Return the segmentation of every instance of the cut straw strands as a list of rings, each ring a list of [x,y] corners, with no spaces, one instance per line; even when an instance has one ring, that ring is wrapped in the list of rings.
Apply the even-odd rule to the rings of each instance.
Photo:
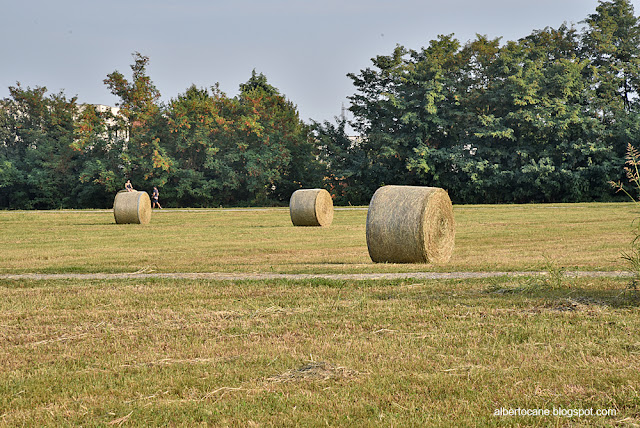
[[[390,186],[380,187],[372,197],[368,210],[366,225],[366,237],[370,258],[375,262],[404,263],[442,263],[449,260],[454,249],[455,226],[451,201],[446,191],[440,188],[409,186]]]
[[[332,198],[328,191],[321,189],[301,189],[294,192],[290,199],[290,212],[291,220],[294,226],[328,226],[332,223],[334,211]]]
[[[146,224],[150,221],[152,209],[149,195],[143,191],[135,191],[131,192],[125,191],[120,191],[115,195],[113,210],[116,224]]]

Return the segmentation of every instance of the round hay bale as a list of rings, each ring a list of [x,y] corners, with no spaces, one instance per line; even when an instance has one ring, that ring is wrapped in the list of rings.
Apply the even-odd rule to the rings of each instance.
[[[330,193],[323,189],[301,189],[294,192],[290,199],[290,212],[291,220],[294,226],[328,226],[332,223],[333,217],[333,202]]]
[[[117,224],[127,224],[131,223],[140,224],[147,224],[150,220],[152,210],[149,195],[143,191],[135,191],[131,192],[125,191],[120,191],[115,196],[113,209],[115,220]]]
[[[368,210],[366,225],[366,237],[369,254],[373,262],[406,263],[442,263],[449,260],[454,249],[455,226],[451,201],[446,191],[440,188],[390,185],[379,188],[372,197]]]

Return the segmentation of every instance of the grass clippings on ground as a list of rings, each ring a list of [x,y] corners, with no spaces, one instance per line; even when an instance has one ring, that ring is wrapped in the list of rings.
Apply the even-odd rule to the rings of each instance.
[[[0,281],[0,424],[8,426],[103,426],[109,424],[125,426],[203,425],[208,426],[498,426],[597,426],[640,424],[640,371],[640,316],[638,304],[626,295],[627,280],[604,278],[573,278],[561,287],[545,285],[543,279],[522,277],[455,280],[332,281],[328,280],[281,281],[126,280],[107,281],[29,280]],[[613,409],[616,416],[560,417],[493,416],[496,408],[548,409]],[[539,281],[536,287],[525,285]]]
[[[275,376],[269,377],[266,381],[275,382],[315,381],[322,381],[340,379],[353,379],[360,375],[357,371],[351,370],[344,367],[336,367],[324,361],[310,361],[297,368]]]

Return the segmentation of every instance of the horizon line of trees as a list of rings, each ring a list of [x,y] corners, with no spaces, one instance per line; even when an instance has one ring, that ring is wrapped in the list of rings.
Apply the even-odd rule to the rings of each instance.
[[[134,52],[131,80],[117,71],[110,73],[104,81],[112,93],[119,98],[117,115],[93,105],[78,105],[75,98],[68,99],[62,93],[46,96],[46,87],[24,88],[19,84],[9,88],[11,97],[1,103],[0,114],[0,208],[21,209],[78,208],[101,208],[111,206],[116,193],[129,178],[136,188],[148,191],[155,186],[161,189],[164,206],[201,207],[245,205],[278,205],[287,200],[292,192],[301,187],[322,185],[323,172],[310,127],[301,121],[296,107],[268,82],[265,76],[254,71],[248,81],[240,85],[240,94],[230,98],[215,86],[208,88],[191,87],[165,104],[159,103],[160,94],[145,71],[149,57]]]
[[[94,208],[111,206],[114,195],[128,178],[142,191],[158,186],[165,206],[285,205],[296,188],[327,187],[337,204],[366,205],[377,188],[386,184],[433,186],[447,189],[454,203],[511,203],[621,200],[608,182],[622,180],[627,145],[640,144],[640,23],[629,0],[601,0],[594,13],[586,17],[581,28],[566,25],[538,30],[519,40],[503,42],[480,35],[463,45],[452,35],[442,35],[419,50],[397,46],[390,54],[373,57],[371,67],[349,74],[355,88],[349,109],[354,118],[307,124],[299,119],[297,107],[255,70],[235,98],[225,95],[216,85],[208,88],[191,87],[166,103],[159,103],[160,94],[145,71],[149,58],[135,52],[130,81],[116,70],[103,81],[118,100],[119,113],[101,112],[61,93],[46,95],[46,88],[9,87],[10,97],[0,102],[0,209]],[[357,139],[347,135],[348,125],[357,132]]]

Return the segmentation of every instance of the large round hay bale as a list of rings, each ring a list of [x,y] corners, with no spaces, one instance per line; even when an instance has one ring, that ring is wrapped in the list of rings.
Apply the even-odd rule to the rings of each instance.
[[[366,237],[370,258],[375,262],[404,263],[441,263],[449,260],[454,249],[455,226],[451,201],[446,191],[440,188],[409,186],[396,186],[390,185],[379,188],[372,197],[368,210],[366,225]]]
[[[146,224],[150,221],[152,209],[149,195],[143,191],[135,191],[131,192],[125,191],[120,191],[115,196],[113,209],[115,220],[117,224],[126,224],[130,223],[141,224]]]
[[[328,226],[332,223],[333,217],[333,202],[330,193],[323,189],[301,189],[294,192],[290,199],[290,212],[291,220],[294,226]]]

